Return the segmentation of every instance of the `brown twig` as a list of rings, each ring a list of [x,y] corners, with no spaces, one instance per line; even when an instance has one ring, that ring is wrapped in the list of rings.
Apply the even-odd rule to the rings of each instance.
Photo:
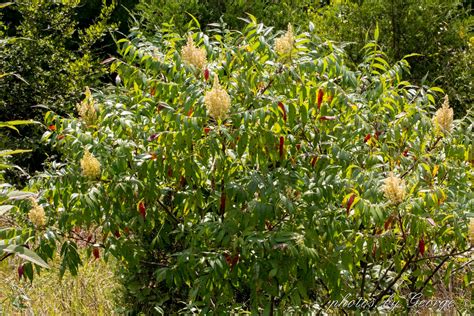
[[[384,297],[397,281],[401,278],[403,274],[407,269],[411,263],[413,258],[415,257],[416,253],[415,253],[411,255],[408,260],[405,264],[402,269],[394,279],[390,283],[377,297],[374,301],[373,307],[372,305],[370,309],[371,310],[377,306],[378,302]]]
[[[378,279],[374,289],[370,297],[373,297],[375,293],[379,288],[380,290],[380,282],[384,279],[387,274],[392,268],[395,262],[394,259],[389,266],[385,271],[382,276]],[[404,243],[398,252],[397,255],[401,253],[404,249],[406,246],[406,239]]]
[[[426,286],[431,280],[438,271],[444,264],[452,255],[456,250],[454,247],[450,255],[445,257],[436,267],[429,277],[427,278],[421,287],[417,292],[417,293],[421,293]]]

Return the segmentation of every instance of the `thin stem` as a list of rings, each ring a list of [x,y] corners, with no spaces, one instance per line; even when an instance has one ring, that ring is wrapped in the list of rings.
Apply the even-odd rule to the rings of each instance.
[[[469,247],[469,248],[462,251],[456,253],[452,253],[452,252],[448,254],[437,255],[433,256],[425,257],[415,260],[412,262],[414,263],[425,260],[429,259],[433,259],[449,257],[453,257],[458,255],[463,254],[470,251],[470,250],[474,248],[474,246]]]
[[[158,199],[156,201],[175,222],[175,223],[179,223],[180,222],[178,218],[173,214],[171,210]]]
[[[265,87],[258,92],[258,95],[263,95],[270,87],[273,83],[276,75],[281,73],[283,69],[283,64],[281,64],[277,70],[274,76],[275,77],[272,77]]]

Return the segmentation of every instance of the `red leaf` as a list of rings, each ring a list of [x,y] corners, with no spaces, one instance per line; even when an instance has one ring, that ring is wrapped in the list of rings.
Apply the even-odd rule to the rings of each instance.
[[[316,156],[314,156],[311,161],[311,166],[314,167],[318,159],[318,157]]]
[[[238,262],[240,258],[240,254],[237,254],[233,256],[229,255],[228,253],[224,253],[225,258],[226,262],[229,266],[231,270],[234,268],[234,267]]]
[[[139,211],[140,215],[144,218],[146,217],[146,208],[144,203],[142,202],[140,202],[139,205]]]
[[[52,125],[49,125],[48,129],[51,131],[56,131],[56,126],[54,124],[50,124]]]
[[[418,246],[420,254],[423,256],[425,252],[425,242],[423,238],[422,237],[419,241],[419,245]]]
[[[98,248],[96,247],[94,247],[93,250],[93,255],[95,259],[99,259],[100,257],[100,252]]]
[[[225,259],[228,265],[230,265],[232,261],[232,258],[229,254],[225,253],[224,252]]]
[[[284,154],[284,137],[282,136],[280,136],[279,143],[279,152],[280,158],[282,158]]]
[[[204,71],[204,77],[206,81],[209,79],[209,70],[206,68]]]
[[[205,127],[204,130],[204,131],[206,135],[209,134],[210,130],[210,128],[209,127]]]
[[[155,96],[156,92],[156,87],[152,87],[151,86],[150,91],[151,96]]]
[[[323,99],[324,95],[324,91],[321,89],[318,90],[317,99],[317,105],[318,109],[320,109]]]
[[[187,114],[187,116],[191,116],[193,113],[193,108],[191,107]]]
[[[336,116],[322,116],[318,119],[322,121],[329,120],[335,120],[336,118]]]
[[[350,209],[353,203],[355,198],[355,194],[352,194],[348,200],[346,205],[346,209],[347,215],[349,215]]]
[[[375,137],[378,141],[379,136],[384,132],[380,131],[376,131],[374,137],[375,135]]]
[[[391,224],[393,220],[393,217],[392,216],[388,216],[390,217],[385,221],[384,226],[385,230],[388,230],[389,229]]]
[[[296,145],[296,149],[299,150],[300,150],[301,146],[301,144],[299,143],[297,144]]]
[[[58,135],[57,139],[60,140],[64,138],[65,136],[61,134],[59,135]]]
[[[403,151],[402,155],[406,157],[408,156],[408,154],[409,150],[407,149]]]
[[[285,122],[287,121],[287,117],[286,110],[282,102],[280,102],[279,101],[278,106],[281,110],[283,115],[283,118]]]
[[[220,199],[220,210],[221,214],[223,214],[225,210],[226,199],[226,195],[225,192],[222,192]]]
[[[183,176],[181,176],[180,179],[180,185],[181,189],[183,187],[187,184],[187,181],[185,177]]]
[[[24,274],[24,268],[23,264],[22,264],[18,266],[18,274],[20,280],[23,276]]]
[[[371,139],[371,134],[370,133],[366,135],[364,139],[364,143],[365,143],[369,140]]]
[[[120,230],[115,230],[114,235],[116,238],[120,238],[121,236],[120,232],[118,231]]]

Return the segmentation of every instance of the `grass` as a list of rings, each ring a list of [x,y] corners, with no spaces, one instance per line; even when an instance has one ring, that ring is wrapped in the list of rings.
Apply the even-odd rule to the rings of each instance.
[[[114,314],[114,294],[118,287],[113,271],[110,267],[110,261],[107,265],[103,260],[85,259],[84,266],[80,268],[77,278],[68,273],[60,280],[59,275],[59,259],[52,263],[50,270],[43,270],[41,275],[36,275],[32,283],[24,279],[19,280],[17,269],[22,260],[16,258],[0,262],[0,315],[109,315]]]

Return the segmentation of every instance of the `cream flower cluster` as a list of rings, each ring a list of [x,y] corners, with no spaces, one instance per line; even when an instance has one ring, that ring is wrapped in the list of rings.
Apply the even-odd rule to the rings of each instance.
[[[93,98],[92,97],[90,89],[87,86],[85,92],[86,98],[77,106],[78,114],[87,125],[94,125],[95,122],[97,118],[97,114],[94,103],[95,103]]]
[[[449,107],[449,99],[447,95],[446,94],[442,107],[438,109],[433,119],[435,124],[438,129],[444,133],[447,133],[451,132],[452,128],[453,118],[453,109]]]
[[[384,180],[384,184],[382,188],[383,191],[387,199],[388,199],[394,204],[398,204],[402,202],[405,196],[405,184],[403,180],[395,176],[394,175],[392,171],[389,176]]]
[[[86,150],[83,157],[80,162],[83,176],[84,176],[90,179],[96,179],[100,177],[101,171],[101,166],[99,161],[87,150]]]
[[[288,24],[288,29],[286,33],[282,36],[276,39],[275,42],[275,50],[278,54],[283,55],[289,55],[293,49],[295,40],[294,41],[293,29],[291,25],[292,24]]]
[[[203,69],[207,62],[205,49],[196,47],[191,36],[192,35],[189,35],[187,40],[187,44],[186,45],[182,47],[181,53],[181,57],[184,62],[189,65],[192,65],[199,69]]]
[[[216,74],[214,77],[214,81],[212,89],[205,94],[204,98],[204,102],[208,110],[210,115],[216,119],[223,119],[226,115],[230,107],[231,101],[230,97],[227,92],[223,89],[219,83],[218,77]]]
[[[46,223],[46,218],[44,208],[40,205],[37,202],[34,198],[30,199],[32,206],[28,214],[29,219],[35,226],[40,227],[44,226]]]

